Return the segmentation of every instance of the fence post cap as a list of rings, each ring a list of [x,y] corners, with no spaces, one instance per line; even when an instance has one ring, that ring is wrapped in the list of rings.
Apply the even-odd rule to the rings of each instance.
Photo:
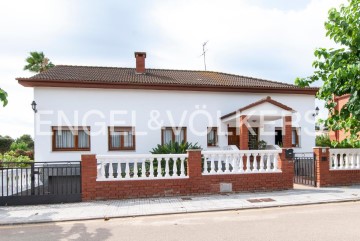
[[[202,151],[201,147],[200,149],[188,149],[185,151],[189,152],[200,151]]]

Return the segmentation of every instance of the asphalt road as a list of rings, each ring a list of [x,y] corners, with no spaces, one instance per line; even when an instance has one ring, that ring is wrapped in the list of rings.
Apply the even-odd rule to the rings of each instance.
[[[219,212],[142,217],[105,220],[99,220],[40,224],[16,226],[0,226],[0,241],[25,240],[45,241],[54,240],[115,240],[119,241],[132,240],[160,241],[165,240],[190,240],[194,241],[203,240],[209,241],[214,240],[218,241],[225,240],[249,240],[253,241],[260,240],[279,240],[294,241],[301,240],[310,241],[314,240],[339,241],[349,240],[360,241],[360,202],[328,204],[306,206],[275,208],[250,210]]]

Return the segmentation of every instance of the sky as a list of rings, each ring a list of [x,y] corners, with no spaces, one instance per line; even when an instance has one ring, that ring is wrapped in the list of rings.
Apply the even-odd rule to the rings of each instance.
[[[202,56],[202,44],[207,41],[206,61],[208,70],[257,77],[294,84],[295,77],[305,77],[312,74],[313,51],[318,47],[336,47],[325,35],[324,24],[329,9],[346,2],[346,0],[194,0],[163,0],[141,1],[105,0],[101,1],[69,0],[54,1],[48,0],[12,0],[0,2],[0,87],[8,93],[9,104],[4,108],[0,107],[0,135],[9,135],[14,138],[24,134],[33,134],[34,114],[30,105],[33,99],[33,89],[24,87],[18,84],[15,77],[32,77],[33,73],[22,71],[27,56],[30,51],[42,51],[55,64],[131,67],[135,66],[134,51],[147,51],[146,68],[157,68],[203,70],[204,66]],[[320,117],[325,118],[327,112],[321,111]],[[317,101],[316,105],[321,107],[322,103]]]

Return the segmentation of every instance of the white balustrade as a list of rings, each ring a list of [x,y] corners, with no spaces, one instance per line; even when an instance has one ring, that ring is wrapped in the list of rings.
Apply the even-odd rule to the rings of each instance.
[[[256,173],[265,173],[282,172],[278,167],[278,162],[279,154],[283,151],[280,149],[273,150],[224,150],[204,151],[202,152],[204,160],[203,171],[203,175],[233,174]]]
[[[354,148],[352,149],[330,149],[329,152],[329,156],[330,170],[360,170],[360,148]]]
[[[186,178],[189,176],[185,171],[185,166],[188,156],[187,154],[132,154],[130,155],[96,155],[98,168],[97,177],[97,181],[136,180],[163,179]]]

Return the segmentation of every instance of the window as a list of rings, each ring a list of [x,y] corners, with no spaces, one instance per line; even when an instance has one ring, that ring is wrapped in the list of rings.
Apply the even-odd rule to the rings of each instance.
[[[108,133],[109,145],[109,150],[135,150],[135,128],[133,127],[109,127]]]
[[[217,146],[218,144],[218,138],[217,131],[217,127],[208,127],[207,136],[207,146]]]
[[[186,127],[165,127],[163,128],[162,129],[162,144],[167,144],[171,142],[177,142],[179,143],[186,142]]]
[[[52,127],[53,137],[53,151],[89,151],[90,149],[90,127]]]
[[[292,130],[292,146],[295,147],[300,147],[300,128],[293,127]]]
[[[300,147],[300,138],[301,128],[296,127],[292,127],[292,147]],[[278,145],[282,146],[282,138],[283,138],[282,134],[282,129],[280,128],[276,128],[275,131],[276,135],[275,136],[275,144]]]

